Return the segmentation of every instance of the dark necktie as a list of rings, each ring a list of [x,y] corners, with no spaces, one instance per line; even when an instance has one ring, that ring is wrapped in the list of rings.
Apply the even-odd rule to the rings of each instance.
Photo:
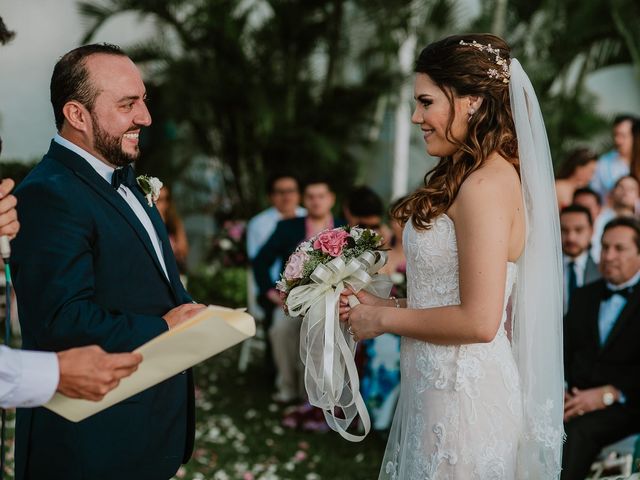
[[[612,296],[617,295],[623,296],[625,299],[629,299],[633,292],[635,286],[630,286],[622,289],[614,290],[607,287],[604,292],[602,296],[603,301],[609,300]]]
[[[111,183],[113,187],[117,190],[121,185],[125,185],[131,189],[135,188],[136,184],[135,174],[131,165],[127,165],[127,166],[115,169],[112,176]]]
[[[568,266],[568,301],[570,301],[574,292],[578,286],[577,283],[577,275],[575,269],[576,265],[574,261],[568,263],[567,268]]]

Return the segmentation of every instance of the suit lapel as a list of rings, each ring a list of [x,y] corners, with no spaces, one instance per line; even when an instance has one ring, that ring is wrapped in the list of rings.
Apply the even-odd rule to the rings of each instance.
[[[150,207],[140,188],[133,189],[134,194],[145,210],[149,217],[157,234],[161,244],[163,257],[172,288],[175,295],[177,292],[177,282],[180,282],[179,272],[178,272],[170,241],[167,232],[166,227],[155,205]]]
[[[115,189],[98,174],[88,162],[78,155],[52,140],[50,149],[47,155],[58,161],[71,170],[107,202],[114,207],[117,212],[126,220],[133,229],[157,268],[158,272],[173,290],[173,286],[166,276],[158,259],[148,234],[144,227],[131,208]]]
[[[602,348],[603,353],[623,331],[626,324],[633,318],[637,311],[640,304],[640,292],[634,291],[614,324],[609,334],[605,343]]]
[[[591,257],[591,255],[589,255],[586,262],[584,280],[584,285],[591,283],[599,279],[600,275],[599,270],[597,265]]]
[[[586,324],[589,329],[589,337],[594,352],[601,351],[599,329],[599,317],[600,305],[606,285],[604,281],[599,281],[593,295],[595,305],[594,308],[590,308],[585,304],[585,316]]]

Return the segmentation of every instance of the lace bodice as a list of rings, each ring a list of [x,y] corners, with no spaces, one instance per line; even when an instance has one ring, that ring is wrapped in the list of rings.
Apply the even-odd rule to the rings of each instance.
[[[434,221],[431,229],[424,231],[416,231],[410,221],[406,226],[403,235],[403,243],[407,260],[408,308],[425,308],[460,304],[458,257],[454,222],[444,213]],[[505,309],[515,281],[517,268],[514,263],[508,262],[507,269],[505,300],[504,305]]]

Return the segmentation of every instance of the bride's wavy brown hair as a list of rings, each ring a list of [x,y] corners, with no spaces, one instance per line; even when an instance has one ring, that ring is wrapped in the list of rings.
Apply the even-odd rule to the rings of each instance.
[[[428,230],[433,220],[448,210],[453,203],[462,184],[470,174],[480,168],[489,156],[495,152],[507,159],[519,171],[516,134],[511,109],[508,83],[503,82],[501,78],[492,78],[487,71],[491,69],[501,70],[495,61],[495,55],[472,46],[460,45],[461,39],[466,43],[477,42],[500,50],[500,56],[504,59],[510,59],[510,48],[504,40],[492,34],[466,34],[447,37],[424,48],[417,59],[415,72],[427,74],[430,78],[446,95],[450,104],[450,115],[445,133],[447,140],[458,146],[460,155],[455,158],[451,156],[442,157],[436,166],[425,174],[424,185],[392,209],[392,216],[404,225],[410,218],[415,229]],[[466,139],[454,139],[451,130],[455,114],[454,98],[470,95],[482,97],[483,101],[477,111],[470,119]]]

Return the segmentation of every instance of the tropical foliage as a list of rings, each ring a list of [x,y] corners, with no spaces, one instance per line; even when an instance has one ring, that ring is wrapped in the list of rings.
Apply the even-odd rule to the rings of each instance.
[[[231,211],[246,216],[262,206],[265,176],[284,169],[298,174],[327,176],[339,188],[352,184],[358,173],[358,158],[366,158],[369,147],[377,138],[384,115],[398,101],[397,88],[404,79],[398,65],[398,51],[408,37],[415,34],[418,47],[446,34],[461,31],[493,31],[506,37],[531,77],[543,107],[554,159],[579,142],[591,142],[608,129],[608,120],[595,113],[594,99],[585,88],[585,76],[606,66],[634,62],[640,72],[640,28],[637,21],[639,6],[636,0],[489,0],[481,2],[481,14],[473,19],[464,0],[197,0],[97,0],[78,3],[88,23],[85,40],[91,39],[108,20],[126,11],[157,21],[158,35],[141,44],[125,46],[135,59],[146,66],[154,122],[146,142],[149,148],[139,168],[169,181],[184,177],[194,159],[208,159],[220,176]]]

